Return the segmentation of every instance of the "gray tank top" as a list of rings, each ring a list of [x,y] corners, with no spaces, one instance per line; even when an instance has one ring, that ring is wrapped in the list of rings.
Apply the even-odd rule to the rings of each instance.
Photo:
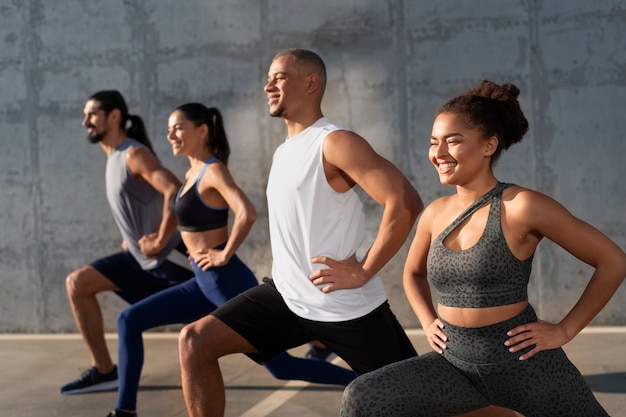
[[[127,139],[107,157],[105,177],[107,198],[114,218],[122,235],[128,246],[129,251],[141,266],[145,270],[156,268],[164,261],[172,249],[180,243],[180,235],[177,230],[170,239],[166,247],[155,259],[144,256],[139,248],[138,241],[144,235],[156,232],[160,225],[163,209],[163,196],[146,182],[137,180],[130,172],[126,163],[126,156],[129,150],[136,146],[146,147],[135,139]]]
[[[440,298],[440,304],[452,307],[480,308],[507,305],[526,300],[528,285],[532,266],[533,254],[523,262],[516,258],[510,250],[502,232],[500,210],[502,191],[512,184],[498,183],[496,187],[473,203],[435,239],[429,251],[427,264],[428,276]],[[470,215],[491,200],[487,223],[482,236],[474,246],[464,250],[454,250],[446,248],[443,243],[448,234]]]

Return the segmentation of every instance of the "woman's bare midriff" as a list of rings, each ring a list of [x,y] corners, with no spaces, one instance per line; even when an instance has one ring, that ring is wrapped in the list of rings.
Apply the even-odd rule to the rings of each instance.
[[[473,328],[486,326],[501,322],[516,316],[522,312],[528,305],[528,300],[504,306],[481,308],[471,308],[449,307],[438,304],[438,313],[440,318],[453,325],[461,327]]]
[[[225,243],[228,239],[228,230],[227,226],[222,228],[201,232],[181,232],[181,237],[191,256],[198,251],[204,249],[211,249],[216,247],[221,244]]]

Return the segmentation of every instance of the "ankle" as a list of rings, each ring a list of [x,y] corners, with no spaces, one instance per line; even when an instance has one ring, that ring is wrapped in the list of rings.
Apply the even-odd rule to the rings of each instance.
[[[115,366],[116,365],[112,364],[108,366],[100,366],[96,365],[95,368],[98,373],[102,375],[106,375],[109,374],[115,370]]]

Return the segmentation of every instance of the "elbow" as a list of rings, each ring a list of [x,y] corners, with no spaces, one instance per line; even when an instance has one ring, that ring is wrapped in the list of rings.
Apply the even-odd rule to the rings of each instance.
[[[623,281],[626,276],[626,254],[622,252],[621,256],[619,260],[619,267],[621,272],[620,272],[619,276],[621,277],[621,281]]]
[[[424,208],[424,204],[421,198],[417,192],[415,190],[415,193],[409,205],[409,209],[412,221],[412,222],[416,222],[415,221]]]
[[[405,197],[405,204],[410,214],[413,223],[417,218],[424,208],[424,204],[419,194],[416,189],[412,186],[408,180],[406,180],[405,187],[406,192],[404,193]]]
[[[248,212],[248,216],[247,217],[250,225],[254,224],[257,219],[257,213],[253,206],[252,206]]]
[[[417,199],[417,200],[415,203],[413,208],[412,215],[414,216],[414,220],[416,219],[423,210],[424,209],[424,205],[421,199],[418,194]]]
[[[626,277],[626,254],[619,247],[616,252],[610,255],[606,255],[604,259],[596,264],[590,264],[595,266],[596,273],[600,273],[599,275],[607,278],[606,284],[617,289],[623,282]]]
[[[164,206],[168,208],[170,207],[170,203],[174,201],[175,198],[178,191],[178,189],[173,187],[169,187],[163,192]]]
[[[405,198],[398,200],[396,200],[385,206],[390,208],[390,212],[394,220],[410,228],[415,222],[417,218],[423,209],[423,204],[418,195],[416,199],[411,196],[405,196]]]
[[[620,284],[626,277],[626,253],[618,246],[614,244],[614,249],[613,253],[609,253],[606,250],[604,259],[598,263],[595,269],[612,270],[616,277],[618,277]]]
[[[250,206],[243,210],[240,216],[242,223],[247,225],[250,227],[254,224],[257,218],[257,213],[254,207],[250,205]]]

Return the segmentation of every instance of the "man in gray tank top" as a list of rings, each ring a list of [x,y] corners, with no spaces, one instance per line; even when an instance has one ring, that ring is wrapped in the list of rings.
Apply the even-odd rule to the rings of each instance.
[[[173,174],[159,163],[153,151],[141,118],[130,114],[123,96],[117,91],[111,90],[94,93],[85,104],[83,125],[87,130],[89,143],[99,144],[107,156],[105,180],[107,198],[114,218],[123,238],[121,252],[99,259],[70,273],[66,280],[67,293],[77,326],[90,352],[92,366],[80,378],[61,387],[62,394],[74,394],[113,389],[117,388],[117,368],[113,363],[105,342],[102,314],[95,294],[105,291],[113,291],[123,299],[132,304],[161,290],[189,279],[193,276],[186,254],[186,250],[176,229],[177,223],[170,211],[170,205],[181,184]]]

